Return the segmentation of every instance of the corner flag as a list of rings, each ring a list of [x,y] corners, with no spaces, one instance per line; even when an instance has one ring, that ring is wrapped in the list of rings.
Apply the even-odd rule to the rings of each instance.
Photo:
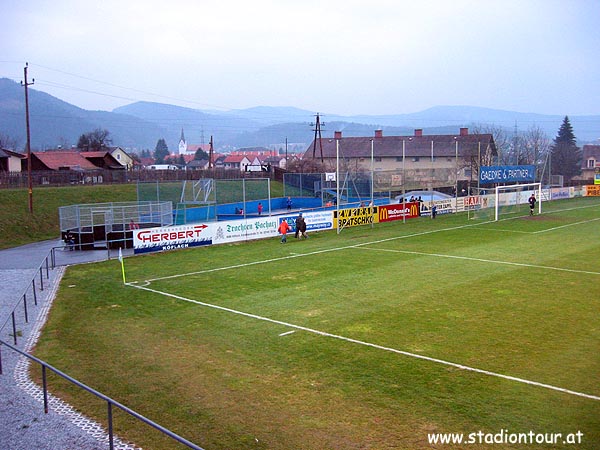
[[[121,265],[123,281],[124,284],[126,284],[125,271],[124,264],[121,247],[119,247],[118,260],[120,261]]]

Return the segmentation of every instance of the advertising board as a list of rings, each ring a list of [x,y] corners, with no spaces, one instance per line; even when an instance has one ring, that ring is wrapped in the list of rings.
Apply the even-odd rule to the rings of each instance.
[[[195,224],[170,227],[160,227],[134,230],[133,235],[134,253],[144,253],[151,252],[186,248],[212,244],[212,226],[208,224]]]
[[[480,171],[479,180],[481,184],[505,183],[510,182],[535,182],[535,165],[517,165],[515,166],[481,166]]]

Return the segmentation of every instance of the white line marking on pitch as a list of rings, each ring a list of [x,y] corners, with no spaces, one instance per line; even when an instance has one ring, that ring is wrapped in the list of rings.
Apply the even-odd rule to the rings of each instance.
[[[539,387],[589,399],[600,401],[600,396],[593,395],[579,392],[547,384],[476,368],[448,361],[396,349],[362,341],[309,328],[249,313],[244,312],[221,306],[202,302],[166,292],[160,291],[146,287],[128,284],[130,286],[183,301],[251,318],[305,331],[311,333],[377,349],[423,360],[481,374]]]
[[[531,234],[538,234],[556,230],[572,226],[583,224],[600,220],[600,218],[594,218],[596,219],[585,220],[587,221],[582,221],[574,223],[567,224],[560,226],[549,228],[547,229],[534,232]]]
[[[592,275],[600,275],[600,272],[589,271],[556,267],[506,261],[460,256],[411,251],[390,249],[383,249],[364,247],[364,246],[359,249],[384,252],[388,252],[426,256],[464,260],[480,262],[515,266],[531,268],[551,270]]]
[[[280,337],[288,335],[295,333],[295,330],[293,330],[279,334]]]
[[[306,253],[295,253],[285,256],[264,260],[255,261],[228,266],[221,267],[167,276],[148,279],[143,281],[148,283],[156,281],[178,278],[187,276],[204,274],[226,270],[234,269],[273,262],[282,261],[289,259],[315,255],[348,249],[385,242],[416,237],[446,231],[450,231],[469,227],[473,227],[482,224],[469,224],[459,226],[440,229],[387,238],[368,242],[314,251]]]

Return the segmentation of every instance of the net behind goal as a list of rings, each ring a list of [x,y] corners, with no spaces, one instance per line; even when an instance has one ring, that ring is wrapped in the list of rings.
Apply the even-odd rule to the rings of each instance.
[[[541,183],[532,183],[528,184],[524,184],[504,186],[496,186],[495,191],[494,220],[498,221],[502,215],[505,217],[511,215],[517,216],[531,213],[530,210],[529,200],[532,195],[535,196],[535,207],[533,212],[540,214],[542,210],[542,196]]]

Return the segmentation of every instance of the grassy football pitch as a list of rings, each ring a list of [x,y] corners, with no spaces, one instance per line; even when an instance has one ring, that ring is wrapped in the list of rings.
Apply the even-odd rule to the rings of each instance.
[[[582,198],[544,203],[541,216],[509,216],[498,222],[469,221],[465,213],[346,229],[341,232],[312,233],[308,240],[296,241],[292,235],[284,246],[276,239],[185,250],[125,259],[128,286],[123,285],[118,261],[68,268],[35,355],[206,449],[375,449],[464,448],[459,445],[430,445],[430,433],[478,433],[478,440],[467,448],[600,448],[600,199]],[[182,448],[121,413],[115,413],[115,433],[147,449]],[[104,420],[106,405],[51,376],[49,386],[83,412]],[[538,435],[562,434],[556,444],[510,444],[508,434],[531,433]],[[563,440],[581,432],[578,445],[563,445]],[[507,442],[493,444],[484,441],[502,432]]]

